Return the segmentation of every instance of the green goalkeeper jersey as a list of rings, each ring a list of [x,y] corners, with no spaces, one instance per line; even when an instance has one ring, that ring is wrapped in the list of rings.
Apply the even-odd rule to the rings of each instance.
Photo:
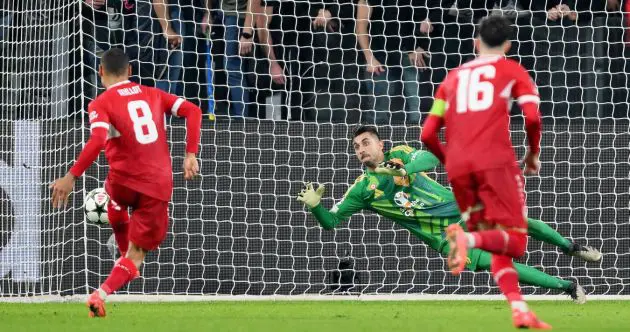
[[[385,161],[393,160],[403,164],[408,175],[403,177],[395,177],[388,175],[378,174],[368,171],[359,176],[340,201],[329,211],[319,205],[311,210],[322,226],[329,229],[334,227],[354,214],[364,209],[370,210],[391,219],[425,241],[435,241],[441,238],[441,233],[448,224],[456,222],[460,219],[460,213],[452,192],[435,181],[423,172],[434,168],[439,164],[439,160],[429,152],[415,149],[404,144],[393,148],[385,154]]]

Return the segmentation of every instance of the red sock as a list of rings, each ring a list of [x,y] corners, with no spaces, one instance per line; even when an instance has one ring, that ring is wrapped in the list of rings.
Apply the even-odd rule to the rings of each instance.
[[[121,257],[125,257],[128,250],[129,244],[128,234],[129,224],[129,215],[126,208],[122,208],[114,202],[110,200],[108,207],[108,214],[109,222],[112,228],[119,250],[121,254]]]
[[[137,268],[133,262],[129,258],[121,257],[116,263],[113,268],[109,276],[105,281],[100,287],[104,291],[109,295],[110,294],[116,291],[131,281],[139,276],[139,272]]]
[[[522,256],[525,252],[527,244],[527,234],[519,232],[507,230],[507,231],[495,229],[496,230],[489,230],[473,232],[471,233],[475,240],[475,247],[489,252],[494,254],[505,255],[515,258]]]
[[[491,271],[495,281],[501,291],[507,298],[508,302],[517,301],[523,301],[518,283],[518,275],[514,267],[511,257],[503,255],[492,255],[491,264]]]

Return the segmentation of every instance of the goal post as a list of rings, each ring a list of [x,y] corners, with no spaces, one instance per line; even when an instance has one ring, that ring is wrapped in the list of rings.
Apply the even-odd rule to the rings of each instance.
[[[68,210],[51,210],[48,184],[67,171],[89,136],[84,111],[89,101],[101,90],[96,73],[96,60],[107,47],[122,47],[136,54],[134,74],[148,84],[157,84],[196,102],[206,111],[210,100],[217,120],[203,119],[200,154],[201,178],[185,183],[181,169],[185,146],[185,123],[179,119],[168,119],[168,137],[173,158],[174,182],[168,236],[159,249],[149,254],[138,278],[111,299],[118,300],[200,301],[230,298],[235,300],[404,299],[496,299],[500,293],[487,272],[465,272],[454,278],[446,268],[445,259],[393,222],[365,210],[334,230],[324,230],[295,198],[305,182],[324,183],[328,190],[321,203],[330,209],[363,171],[352,150],[351,134],[363,115],[384,104],[373,97],[378,84],[387,86],[387,120],[377,125],[387,148],[404,143],[420,149],[418,125],[405,123],[407,104],[415,97],[424,118],[439,80],[471,46],[473,35],[450,34],[465,26],[470,8],[443,8],[444,23],[434,22],[427,49],[427,69],[417,73],[416,96],[407,94],[410,75],[400,74],[376,78],[367,76],[363,54],[356,46],[357,36],[351,18],[341,17],[331,32],[313,29],[309,53],[291,49],[282,69],[288,85],[274,83],[259,30],[255,33],[254,52],[243,57],[241,78],[234,76],[232,57],[234,21],[227,10],[215,7],[211,32],[212,62],[207,62],[207,40],[201,29],[205,11],[203,1],[192,0],[170,16],[181,28],[182,45],[169,50],[149,0],[108,1],[106,6],[90,0],[42,1],[9,0],[0,5],[0,250],[0,301],[76,301],[101,284],[115,263],[107,248],[111,227],[85,223],[82,204],[84,194],[103,185],[108,167],[102,156],[77,183]],[[602,250],[602,261],[588,264],[532,239],[522,262],[559,277],[578,281],[592,299],[627,299],[630,294],[630,133],[623,37],[624,27],[620,12],[579,12],[590,20],[547,21],[506,0],[503,8],[494,8],[494,14],[505,13],[516,23],[512,55],[528,67],[541,90],[543,125],[541,176],[526,179],[529,217],[541,219],[570,239]],[[518,155],[523,155],[527,140],[519,114],[512,114],[512,136]],[[557,299],[565,296],[558,292],[524,285],[523,293],[536,299]],[[296,118],[294,98],[298,99],[312,118]],[[271,37],[278,44],[283,27],[270,24]],[[429,174],[447,186],[443,166]],[[279,18],[271,9],[258,21],[269,22]],[[239,104],[249,112],[246,117],[234,116]],[[349,8],[337,8],[336,15],[346,15]],[[400,4],[398,10],[415,10]],[[346,275],[342,282],[332,276]]]

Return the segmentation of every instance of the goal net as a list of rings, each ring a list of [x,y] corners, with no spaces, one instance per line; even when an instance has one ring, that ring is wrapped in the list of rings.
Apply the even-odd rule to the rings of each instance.
[[[239,56],[241,32],[247,8],[212,2],[211,29],[205,30],[206,1],[167,1],[174,4],[161,9],[149,0],[68,0],[64,1],[12,0],[0,3],[0,296],[53,295],[81,295],[99,286],[115,263],[107,247],[112,228],[85,222],[82,207],[84,194],[103,185],[108,169],[103,157],[77,182],[70,206],[62,211],[50,209],[48,184],[66,172],[89,136],[85,107],[102,89],[97,76],[98,57],[110,47],[122,47],[131,55],[134,79],[170,91],[198,103],[205,112],[200,151],[201,178],[185,183],[181,169],[185,143],[185,124],[177,118],[168,121],[175,180],[168,237],[157,250],[149,254],[139,277],[121,294],[196,295],[304,295],[329,293],[471,295],[500,294],[487,272],[466,272],[455,278],[446,269],[445,260],[404,229],[366,210],[334,230],[323,230],[295,197],[306,182],[325,184],[328,190],[321,204],[330,209],[363,171],[353,152],[350,136],[357,123],[376,123],[387,148],[403,143],[420,149],[418,119],[427,115],[435,89],[448,71],[473,56],[474,22],[486,14],[508,16],[515,24],[510,56],[525,65],[540,89],[543,120],[541,176],[526,179],[529,216],[543,220],[571,240],[602,250],[602,261],[590,264],[566,255],[556,248],[531,239],[526,256],[519,260],[555,276],[578,281],[590,295],[630,295],[630,215],[629,211],[630,129],[623,18],[621,10],[595,6],[583,8],[571,1],[561,10],[542,0],[525,8],[519,1],[480,1],[484,5],[427,1],[369,1],[368,45],[382,66],[366,66],[366,52],[361,49],[362,22],[354,19],[361,11],[355,1],[323,8],[323,2],[266,1],[266,8],[255,4],[253,50]],[[512,137],[518,154],[523,155],[527,141],[518,109],[512,114]],[[525,294],[546,295],[560,292],[524,285]],[[448,186],[442,166],[429,175]],[[160,24],[164,12],[168,13],[170,24]],[[164,27],[172,30],[171,39],[164,38]],[[330,14],[331,20],[317,19],[318,14]]]

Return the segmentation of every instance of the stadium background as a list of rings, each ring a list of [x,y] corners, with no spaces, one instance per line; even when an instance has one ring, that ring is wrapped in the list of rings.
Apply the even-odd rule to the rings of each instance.
[[[361,65],[351,36],[340,36],[344,51],[329,60],[329,66],[317,68],[317,86],[324,91],[316,100],[319,122],[293,122],[219,116],[215,122],[203,122],[201,162],[202,178],[185,185],[176,173],[176,188],[173,196],[171,233],[159,251],[149,257],[141,279],[128,288],[131,293],[190,294],[249,294],[254,295],[320,293],[326,290],[326,272],[336,268],[341,257],[352,256],[365,293],[497,294],[487,274],[466,274],[459,280],[444,271],[443,260],[388,221],[369,214],[355,216],[348,225],[334,232],[323,231],[294,199],[304,180],[328,184],[329,192],[323,203],[329,208],[361,171],[347,140],[363,108],[358,77]],[[563,234],[602,249],[605,254],[601,264],[585,265],[532,240],[526,261],[554,275],[576,278],[593,294],[630,295],[628,186],[630,143],[622,15],[609,14],[582,25],[546,25],[534,26],[534,70],[541,93],[544,127],[541,177],[527,180],[530,215],[552,223]],[[3,24],[0,118],[0,159],[15,169],[15,122],[36,121],[40,127],[41,194],[46,198],[48,182],[65,171],[87,137],[80,108],[91,98],[86,87],[85,67],[80,66],[84,19],[76,14],[76,8],[60,1],[23,3],[42,12],[0,8],[12,14],[11,24]],[[40,278],[24,282],[11,273],[2,277],[0,293],[4,296],[23,294],[85,294],[88,287],[96,287],[114,263],[104,245],[110,233],[107,227],[83,224],[80,193],[75,194],[74,207],[65,213],[52,212],[46,199],[41,202],[41,223]],[[204,51],[200,48],[195,67],[186,72],[184,94],[207,108],[207,84],[200,69],[205,67]],[[418,128],[404,126],[394,115],[392,125],[381,128],[389,145],[405,142],[417,147]],[[15,232],[14,202],[0,189],[1,246],[5,247]],[[175,170],[181,162],[184,134],[183,124],[174,120],[171,126]],[[226,86],[219,68],[215,68],[216,114],[225,113]],[[103,159],[76,188],[91,188],[101,184],[106,171]],[[517,119],[513,138],[521,153],[525,137]],[[221,63],[221,37],[213,45],[215,63]],[[264,72],[250,75],[260,84],[271,85]],[[393,109],[402,109],[402,97],[396,97]],[[435,175],[445,184],[442,169]],[[430,105],[430,92],[421,105]],[[526,292],[548,292],[526,287]]]

